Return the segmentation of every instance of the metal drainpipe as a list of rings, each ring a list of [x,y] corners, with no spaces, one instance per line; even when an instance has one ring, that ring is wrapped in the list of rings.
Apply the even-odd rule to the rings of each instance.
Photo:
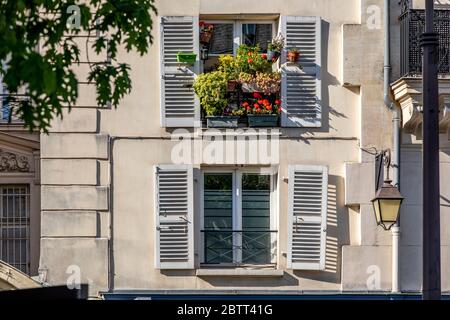
[[[393,149],[391,163],[393,170],[393,184],[399,188],[400,188],[400,132],[401,110],[391,98],[390,91],[390,75],[391,71],[390,46],[391,33],[390,30],[390,0],[384,0],[384,9],[385,15],[384,19],[385,35],[384,71],[384,101],[386,106],[392,111],[393,115],[392,123],[393,127]],[[400,231],[400,221],[392,229],[392,293],[400,293],[399,282],[399,253]]]

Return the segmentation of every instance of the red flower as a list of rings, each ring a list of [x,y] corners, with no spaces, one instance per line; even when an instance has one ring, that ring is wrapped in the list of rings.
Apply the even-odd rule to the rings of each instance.
[[[253,59],[249,58],[251,59],[247,59],[249,60],[247,61],[249,64],[253,63]]]
[[[245,107],[248,107],[249,105],[249,103],[248,102],[244,102],[242,105]]]
[[[262,98],[261,94],[260,94],[256,92],[254,94],[253,92],[253,97],[256,99],[262,99]]]
[[[281,113],[283,110],[281,107],[278,109],[278,113]]]
[[[266,60],[267,58],[267,54],[263,53],[261,56],[262,58]]]
[[[264,105],[264,100],[258,100],[258,104],[260,105]]]
[[[248,52],[248,56],[251,57],[252,56],[252,52]]]
[[[276,101],[275,99],[275,104],[277,105],[281,105],[281,101],[277,99]]]
[[[255,107],[253,108],[259,109],[260,107],[261,106],[257,103],[256,102],[253,106]]]
[[[250,105],[249,107],[248,105],[246,108],[247,111],[250,111],[251,109]]]
[[[265,101],[264,99],[262,104],[266,106],[270,105],[270,104],[269,100],[265,99]]]
[[[200,27],[202,27],[206,24],[205,23],[204,21],[200,21],[199,24]]]
[[[266,110],[271,111],[272,111],[272,105],[266,105]]]

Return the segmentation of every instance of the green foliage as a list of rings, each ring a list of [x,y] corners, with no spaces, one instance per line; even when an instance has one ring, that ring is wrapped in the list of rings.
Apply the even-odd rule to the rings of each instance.
[[[237,63],[237,61],[233,56],[229,55],[223,55],[219,57],[219,62],[218,71],[224,72],[228,77],[231,80],[235,80],[238,78],[239,72],[239,67]]]
[[[267,61],[267,57],[265,54],[261,54],[259,44],[255,47],[251,47],[247,45],[242,45],[237,49],[236,64],[238,69],[242,72],[252,74],[254,75],[258,72],[266,72],[270,71],[271,67],[271,63]]]
[[[219,70],[214,72],[206,73],[202,74],[198,76],[194,84],[194,89],[196,93],[200,100],[200,102],[205,111],[208,116],[218,115],[222,115],[224,110],[228,106],[228,101],[226,97],[227,89],[227,85],[229,78],[229,74]]]
[[[75,74],[74,69],[80,61],[86,61],[89,57],[82,57],[80,51],[90,44],[97,54],[108,51],[108,61],[91,63],[88,81],[95,83],[97,91],[97,104],[101,106],[112,105],[116,107],[125,94],[129,93],[132,87],[129,65],[118,60],[118,48],[123,47],[128,52],[134,50],[143,55],[147,53],[152,40],[151,32],[153,24],[151,14],[156,12],[153,0],[88,0],[78,3],[73,0],[2,0],[0,7],[0,61],[6,62],[0,66],[0,73],[10,95],[7,99],[18,93],[21,88],[27,88],[29,103],[17,104],[15,112],[30,130],[40,130],[46,132],[55,116],[62,116],[62,106],[74,106],[78,97],[78,80]],[[80,25],[75,28],[68,22],[73,20],[73,12],[69,7],[76,4],[80,11]],[[83,45],[75,41],[75,36],[90,34]],[[100,36],[95,38],[97,32]]]

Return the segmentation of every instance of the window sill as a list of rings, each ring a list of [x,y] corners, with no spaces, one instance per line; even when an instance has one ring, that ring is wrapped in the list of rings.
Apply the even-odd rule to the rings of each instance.
[[[268,278],[278,278],[284,276],[284,270],[268,269],[244,269],[240,268],[234,269],[226,269],[206,268],[196,270],[196,276],[199,277],[245,277]]]

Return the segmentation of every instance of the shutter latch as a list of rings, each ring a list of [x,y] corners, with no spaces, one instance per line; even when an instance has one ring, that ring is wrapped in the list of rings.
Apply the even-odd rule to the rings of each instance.
[[[180,216],[179,217],[180,219],[188,223],[192,223],[192,222],[185,218],[186,217]]]

